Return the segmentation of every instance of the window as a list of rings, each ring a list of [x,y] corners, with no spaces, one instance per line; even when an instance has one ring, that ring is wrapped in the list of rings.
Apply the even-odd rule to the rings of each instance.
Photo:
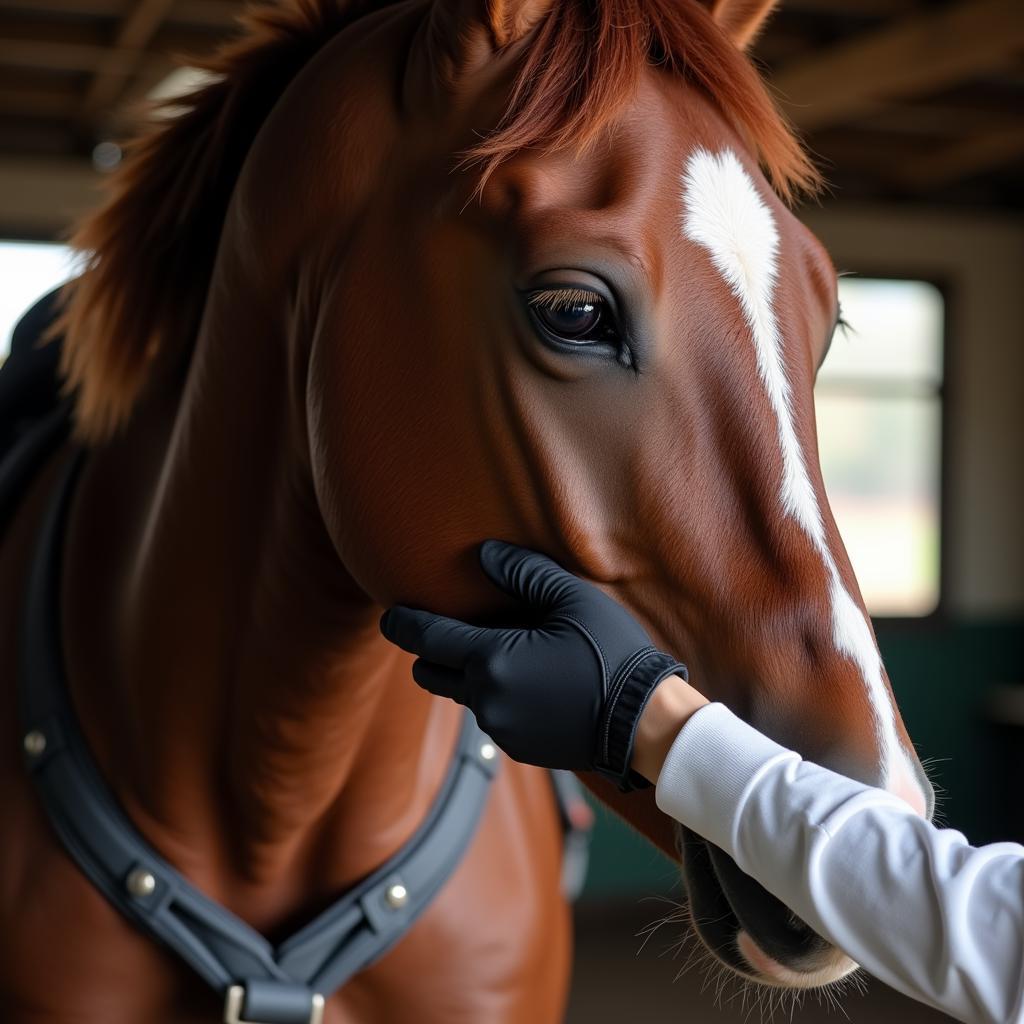
[[[11,332],[23,313],[41,296],[70,277],[73,271],[73,262],[70,248],[55,244],[0,241],[0,335],[0,364],[7,357]]]
[[[826,490],[870,613],[879,616],[924,616],[935,610],[940,597],[940,487],[943,368],[944,301],[937,287],[922,281],[856,278],[842,278],[839,287],[840,302],[850,330],[838,331],[816,382],[816,403],[821,461]]]

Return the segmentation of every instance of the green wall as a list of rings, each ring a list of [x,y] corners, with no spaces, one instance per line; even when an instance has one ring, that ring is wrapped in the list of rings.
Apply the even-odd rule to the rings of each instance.
[[[880,645],[906,724],[922,760],[937,759],[929,771],[940,792],[939,822],[964,831],[975,844],[1009,837],[999,797],[1006,785],[1020,781],[997,776],[994,771],[1002,742],[1016,742],[1024,755],[1024,745],[1019,738],[999,735],[987,717],[987,702],[994,686],[1024,684],[1024,620],[954,625],[923,623],[901,627],[876,624]]]
[[[996,730],[986,718],[986,701],[993,685],[1024,685],[1024,620],[956,624],[935,620],[906,623],[875,622],[877,635],[903,716],[922,760],[935,759],[929,773],[942,792],[938,815],[942,822],[965,832],[974,843],[1011,838],[1021,840],[1021,820],[1015,820],[1016,787],[1024,782],[1024,731]],[[678,890],[678,881],[671,863],[605,809],[599,808],[584,899],[670,895]]]

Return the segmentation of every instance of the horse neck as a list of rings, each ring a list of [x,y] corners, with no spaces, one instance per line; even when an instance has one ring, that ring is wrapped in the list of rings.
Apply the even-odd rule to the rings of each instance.
[[[430,698],[411,683],[408,658],[382,641],[376,624],[381,610],[348,578],[326,533],[308,474],[291,452],[282,347],[250,326],[244,364],[232,366],[209,337],[199,347],[183,395],[146,401],[123,438],[93,453],[80,485],[69,531],[65,610],[69,680],[88,741],[132,816],[173,859],[218,892],[211,865],[222,865],[222,875],[256,881],[297,875],[296,862],[329,861],[331,869],[317,875],[325,886],[346,884],[387,856],[420,821],[443,771],[458,723],[456,711]],[[360,849],[337,852],[335,838],[357,830]]]

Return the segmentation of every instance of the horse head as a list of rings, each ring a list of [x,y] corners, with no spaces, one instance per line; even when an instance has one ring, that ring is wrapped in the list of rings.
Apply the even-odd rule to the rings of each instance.
[[[658,643],[688,663],[695,685],[803,756],[901,795],[922,814],[931,813],[931,793],[896,708],[852,569],[828,506],[817,458],[812,388],[838,318],[835,271],[821,244],[794,218],[785,201],[814,176],[743,52],[771,5],[733,0],[565,0],[449,0],[388,5],[349,23],[294,76],[249,149],[223,229],[216,286],[247,290],[255,310],[280,311],[296,452],[311,476],[320,514],[345,572],[379,606],[405,602],[468,618],[509,612],[476,567],[479,540],[495,536],[542,550],[606,588],[643,621]],[[683,835],[684,875],[697,932],[719,961],[760,982],[805,988],[836,980],[854,966],[700,837]],[[634,821],[650,811],[649,793],[619,801]]]

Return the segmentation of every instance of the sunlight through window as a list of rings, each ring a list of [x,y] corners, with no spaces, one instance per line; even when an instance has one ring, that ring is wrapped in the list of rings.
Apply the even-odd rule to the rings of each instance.
[[[41,296],[70,277],[73,272],[73,260],[70,248],[59,244],[0,241],[0,336],[0,364],[6,357],[9,350],[11,332],[23,313]]]
[[[935,610],[940,594],[940,494],[944,303],[940,290],[923,281],[843,278],[839,290],[843,314],[852,329],[838,332],[816,382],[816,404],[822,469],[830,503],[853,564],[870,613],[881,616],[923,616]]]

